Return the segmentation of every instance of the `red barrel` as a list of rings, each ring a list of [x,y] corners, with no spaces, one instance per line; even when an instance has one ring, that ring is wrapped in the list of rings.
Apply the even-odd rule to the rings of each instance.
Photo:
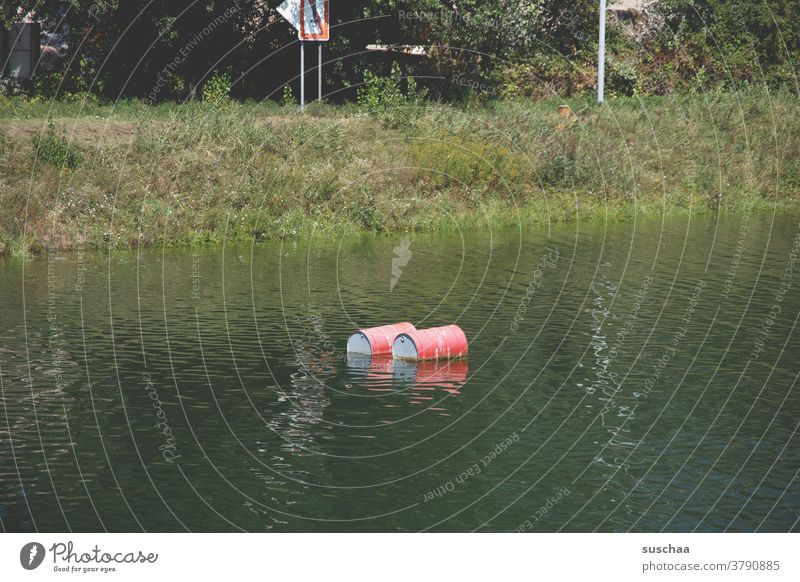
[[[429,360],[462,357],[466,355],[468,350],[468,341],[462,329],[456,325],[450,325],[441,327],[404,332],[397,336],[394,342],[392,352],[394,357],[399,359],[422,360]]]
[[[416,329],[414,325],[408,322],[402,322],[394,324],[379,327],[360,329],[354,332],[347,341],[347,352],[358,354],[391,354],[394,340],[400,333],[414,332]]]

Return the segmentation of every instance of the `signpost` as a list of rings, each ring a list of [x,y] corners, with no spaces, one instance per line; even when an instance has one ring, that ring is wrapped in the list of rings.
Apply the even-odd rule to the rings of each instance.
[[[604,103],[604,84],[605,62],[605,33],[606,0],[600,0],[599,29],[598,60],[598,74],[597,97],[598,103]]]
[[[318,100],[322,101],[322,42],[329,40],[329,0],[284,0],[277,10],[298,32],[298,37],[300,41],[300,102],[301,112],[304,112],[305,96],[305,68],[304,49],[306,40],[319,41],[318,54]]]

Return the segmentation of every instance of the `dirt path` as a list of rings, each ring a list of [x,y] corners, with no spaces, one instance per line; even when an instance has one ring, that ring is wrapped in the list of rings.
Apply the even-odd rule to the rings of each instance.
[[[64,128],[69,138],[74,140],[80,145],[101,145],[129,143],[135,135],[137,123],[133,121],[123,120],[111,120],[76,118],[72,119],[68,118],[58,120],[57,124],[59,128]],[[15,139],[29,139],[33,135],[42,133],[47,131],[47,121],[40,119],[0,121],[0,131]]]
[[[133,120],[123,119],[104,119],[80,117],[55,118],[57,128],[66,130],[68,138],[83,146],[92,145],[117,145],[130,143],[135,136],[138,122]],[[29,140],[32,135],[43,133],[47,130],[47,121],[43,119],[26,119],[18,120],[0,119],[0,133],[4,133],[14,139]],[[273,115],[255,118],[255,123],[262,124],[270,123],[275,125],[301,123],[319,123],[331,120],[324,118]],[[347,126],[352,124],[354,120],[347,118],[336,120],[343,125]],[[159,120],[154,123],[166,123],[168,122]]]

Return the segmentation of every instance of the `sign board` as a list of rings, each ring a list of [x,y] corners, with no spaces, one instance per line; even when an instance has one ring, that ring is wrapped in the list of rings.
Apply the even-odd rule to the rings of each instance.
[[[286,0],[276,9],[298,32],[298,38],[302,40],[329,41],[329,0]]]

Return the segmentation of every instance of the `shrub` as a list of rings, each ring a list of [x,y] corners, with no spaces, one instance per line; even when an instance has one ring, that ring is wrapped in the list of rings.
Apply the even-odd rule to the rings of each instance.
[[[364,84],[357,91],[357,98],[358,104],[374,112],[383,109],[403,106],[406,101],[401,89],[399,69],[394,64],[392,68],[391,76],[387,77],[382,77],[368,70],[364,70]]]
[[[222,73],[216,72],[204,83],[202,92],[204,101],[210,102],[216,104],[221,104],[225,103],[229,100],[232,85],[230,77],[227,73]]]
[[[26,96],[28,93],[27,87],[19,81],[11,77],[0,77],[0,95],[8,97]]]
[[[368,70],[364,71],[364,83],[357,91],[357,98],[358,104],[373,113],[380,113],[390,127],[398,127],[408,115],[408,107],[422,106],[423,102],[427,95],[427,90],[417,88],[416,80],[408,76],[405,81],[406,89],[404,93],[402,86],[402,71],[397,63],[393,63],[390,76],[384,77],[375,74]]]

